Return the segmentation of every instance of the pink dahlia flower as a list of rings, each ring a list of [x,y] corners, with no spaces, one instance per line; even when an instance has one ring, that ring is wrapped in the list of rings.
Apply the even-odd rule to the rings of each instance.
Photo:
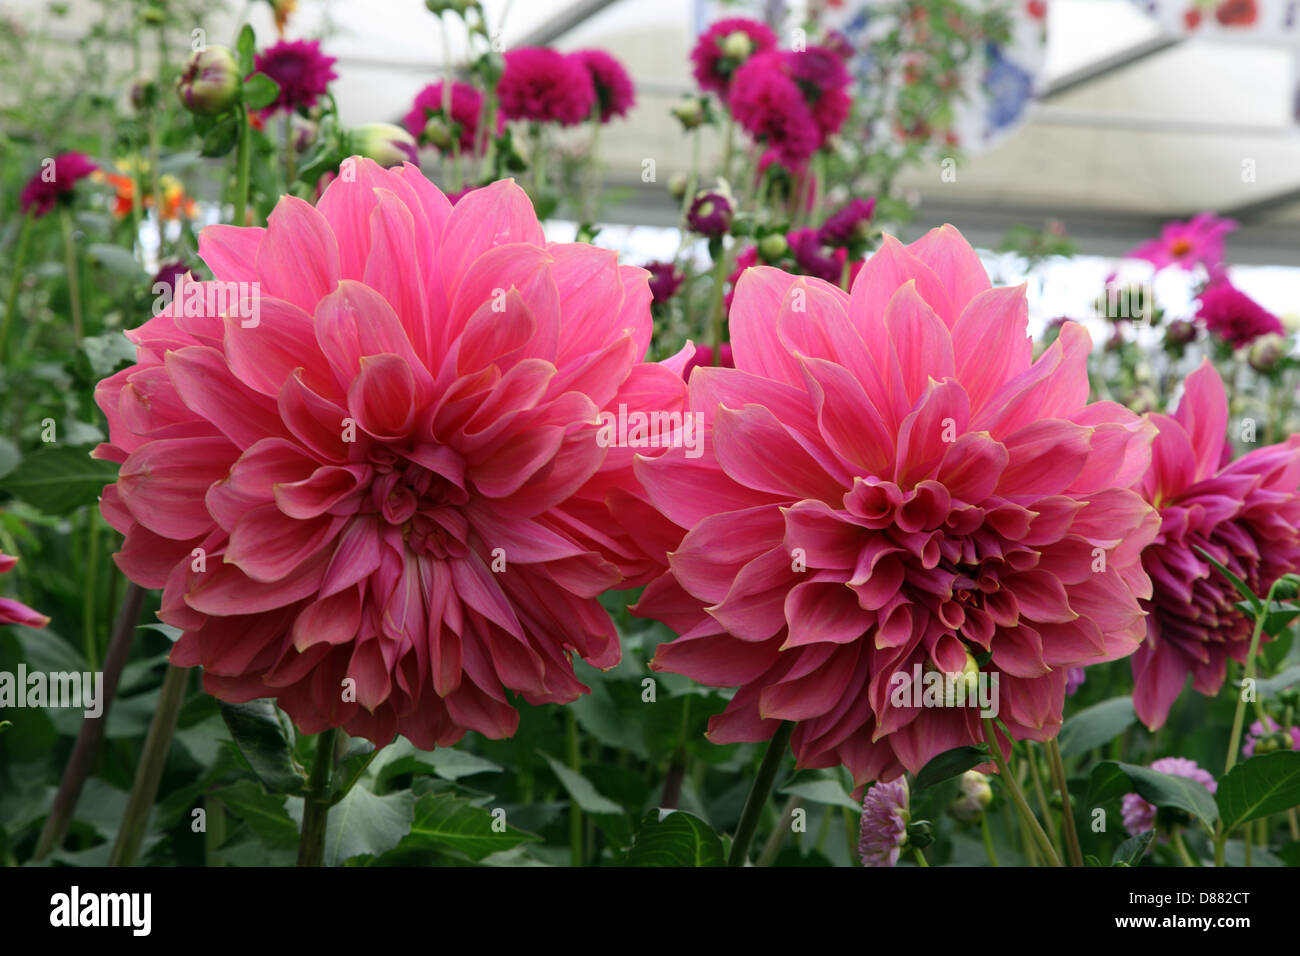
[[[860,822],[859,856],[864,867],[891,867],[896,865],[907,836],[907,827],[910,820],[909,803],[909,790],[906,778],[901,776],[892,782],[875,784],[866,791]]]
[[[30,179],[20,193],[20,207],[22,212],[40,218],[52,211],[58,201],[71,195],[75,184],[95,171],[99,167],[85,155],[77,152],[67,152],[53,158],[53,162],[44,164]]]
[[[1284,330],[1278,317],[1269,312],[1225,279],[1212,282],[1200,293],[1200,304],[1196,316],[1205,326],[1208,331],[1236,349],[1240,348],[1267,334],[1283,334]]]
[[[681,637],[659,648],[652,666],[738,691],[725,711],[711,720],[709,738],[719,743],[768,739],[782,720],[796,721],[791,744],[801,767],[847,766],[858,784],[918,771],[937,753],[984,739],[978,706],[918,706],[917,675],[980,668],[998,678],[1000,718],[1016,738],[1050,739],[1059,729],[1069,667],[1128,656],[1146,630],[1139,600],[1151,594],[1139,555],[1156,530],[1156,514],[1130,488],[1149,466],[1152,428],[1117,403],[1088,403],[1089,334],[1079,324],[1065,324],[1057,341],[1033,363],[1024,287],[992,289],[976,254],[955,229],[946,225],[906,248],[889,236],[863,267],[848,294],[827,283],[765,267],[751,267],[740,278],[729,319],[735,369],[697,367],[690,377],[690,408],[704,415],[704,453],[693,460],[677,448],[637,464],[649,500],[685,533],[664,574],[646,589],[636,611],[668,623]]]
[[[332,67],[338,60],[321,52],[319,41],[298,40],[294,41],[281,40],[255,56],[255,70],[265,74],[279,85],[278,97],[262,114],[267,115],[280,111],[294,111],[311,108],[327,92],[328,84],[338,78]]]
[[[1234,220],[1217,217],[1210,213],[1202,213],[1185,222],[1169,222],[1163,227],[1160,237],[1147,241],[1127,253],[1125,257],[1142,259],[1150,262],[1159,270],[1174,265],[1193,272],[1198,264],[1203,265],[1212,278],[1223,272],[1225,237],[1238,227]]]
[[[482,118],[483,100],[482,94],[470,84],[458,81],[453,83],[451,93],[450,120],[459,126],[458,147],[461,155],[474,155],[478,149],[479,127]],[[430,116],[438,114],[443,108],[443,85],[441,81],[426,85],[416,96],[411,109],[404,118],[403,125],[418,140],[424,141],[423,135]],[[504,120],[498,115],[496,134],[504,130]],[[440,152],[451,153],[451,140],[446,147],[439,145]]]
[[[136,583],[163,590],[160,618],[184,631],[171,656],[178,666],[203,666],[207,691],[228,701],[274,696],[306,733],[336,725],[383,745],[398,731],[420,747],[450,744],[470,728],[492,738],[512,734],[519,718],[505,691],[535,703],[570,701],[586,689],[574,676],[570,654],[605,668],[619,661],[618,635],[596,597],[620,581],[618,544],[602,531],[608,468],[630,473],[635,449],[601,447],[598,414],[609,405],[661,407],[662,396],[685,399],[679,366],[638,365],[651,336],[647,274],[588,244],[548,243],[524,191],[507,180],[467,193],[455,207],[412,165],[388,170],[353,157],[355,176],[333,180],[316,206],[284,196],[264,228],[208,227],[200,237],[200,254],[220,283],[256,283],[252,307],[171,308],[127,334],[138,347],[137,363],[98,384],[96,399],[109,421],[110,439],[96,454],[122,466],[102,497],[103,514],[126,538],[116,562]],[[212,303],[219,285],[205,282],[202,302]]]
[[[1136,793],[1129,793],[1124,796],[1121,803],[1121,809],[1124,826],[1129,834],[1134,836],[1155,828],[1158,809]],[[1150,764],[1150,769],[1162,773],[1181,777],[1193,780],[1202,785],[1212,794],[1217,791],[1217,783],[1211,774],[1190,759],[1177,757],[1168,757],[1156,760]]]
[[[624,117],[635,104],[635,91],[633,82],[622,63],[605,51],[593,49],[579,51],[573,54],[587,69],[591,76],[600,110],[600,123],[607,123],[616,116]]]
[[[1150,729],[1161,726],[1190,673],[1196,691],[1213,696],[1223,685],[1228,659],[1245,662],[1252,633],[1252,620],[1235,606],[1240,597],[1232,584],[1196,551],[1202,548],[1262,596],[1281,575],[1300,570],[1300,436],[1293,436],[1283,443],[1257,449],[1232,462],[1226,462],[1227,403],[1222,381],[1208,359],[1186,379],[1183,396],[1174,415],[1150,414],[1159,432],[1153,444],[1151,466],[1139,487],[1160,514],[1160,531],[1141,559],[1156,588],[1146,605],[1150,611],[1147,639],[1131,661],[1135,678],[1134,701],[1138,716]]]
[[[597,93],[591,72],[580,58],[547,48],[530,47],[513,50],[505,54],[505,68],[498,87],[498,96],[506,119],[536,122],[552,122],[567,126],[579,124],[591,118],[597,102]]]
[[[42,628],[50,622],[48,617],[13,599],[0,596],[0,625],[15,624],[33,628]],[[17,558],[0,552],[0,574],[8,573],[17,563]]]
[[[699,38],[691,53],[694,77],[702,90],[715,92],[725,100],[732,84],[732,78],[737,68],[754,55],[776,49],[777,39],[772,30],[762,22],[746,18],[728,18],[713,23]]]

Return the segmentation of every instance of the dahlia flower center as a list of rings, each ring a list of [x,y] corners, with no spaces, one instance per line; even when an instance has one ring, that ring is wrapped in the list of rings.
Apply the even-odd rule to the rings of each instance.
[[[469,525],[458,508],[469,500],[466,491],[443,475],[386,447],[382,446],[372,450],[368,456],[373,475],[369,490],[369,511],[378,514],[389,524],[400,528],[405,542],[412,552],[440,559],[465,557],[468,551],[465,541]]]
[[[1182,257],[1187,255],[1193,250],[1193,245],[1191,241],[1184,237],[1180,237],[1172,241],[1170,248],[1171,253],[1176,257]]]

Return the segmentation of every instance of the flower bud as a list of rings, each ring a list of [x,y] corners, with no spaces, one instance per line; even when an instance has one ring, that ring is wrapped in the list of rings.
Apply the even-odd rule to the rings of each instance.
[[[683,172],[677,172],[671,176],[668,182],[667,187],[669,194],[676,199],[680,200],[685,196],[689,183],[689,178],[687,174]]]
[[[142,74],[132,82],[129,94],[130,101],[133,109],[141,113],[153,106],[157,101],[158,90],[156,81],[153,77]]]
[[[906,846],[913,849],[922,850],[929,846],[933,843],[933,831],[932,824],[927,820],[920,820],[908,824],[906,828]]]
[[[671,114],[680,122],[684,130],[693,130],[702,125],[707,119],[705,108],[699,99],[695,97],[688,97],[679,102],[670,109]]]
[[[789,251],[789,244],[785,236],[779,233],[772,233],[763,237],[758,243],[758,251],[761,258],[766,262],[770,263],[780,259]]]
[[[1165,335],[1165,341],[1167,345],[1180,346],[1187,344],[1195,340],[1197,334],[1195,325],[1190,321],[1183,319],[1177,319],[1170,322],[1166,328]]]
[[[731,201],[719,192],[705,191],[697,194],[688,214],[688,224],[695,231],[708,238],[717,238],[729,232],[733,215],[733,207]]]
[[[1261,373],[1267,373],[1275,370],[1285,351],[1286,342],[1283,338],[1275,333],[1268,333],[1259,337],[1251,344],[1248,354],[1248,361],[1252,368]]]
[[[383,123],[371,123],[353,129],[349,134],[352,150],[356,153],[371,159],[385,167],[395,166],[405,162],[418,163],[418,148],[415,140],[406,130],[391,124]]]
[[[722,42],[721,47],[723,54],[730,59],[740,61],[746,60],[754,50],[753,42],[747,33],[741,29],[727,35]]]
[[[968,823],[978,822],[994,797],[987,777],[978,771],[970,770],[963,774],[960,783],[960,793],[948,806],[948,813],[961,822]]]
[[[1288,601],[1300,596],[1300,575],[1289,573],[1282,576],[1273,586],[1273,594],[1275,599],[1281,601]]]
[[[431,116],[427,122],[424,128],[422,137],[423,141],[444,151],[450,149],[454,138],[452,128],[442,116]]]
[[[192,54],[176,83],[177,92],[182,105],[190,112],[201,115],[216,115],[226,111],[235,105],[240,94],[241,80],[238,64],[232,52],[224,46],[209,46]]]

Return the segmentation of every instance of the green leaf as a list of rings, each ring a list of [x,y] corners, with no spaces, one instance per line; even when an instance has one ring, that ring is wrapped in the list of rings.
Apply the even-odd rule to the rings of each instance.
[[[416,799],[412,792],[406,790],[380,797],[363,786],[355,786],[329,813],[326,830],[324,863],[329,866],[337,866],[354,857],[365,855],[378,856],[398,845],[412,829]]]
[[[1263,602],[1254,593],[1245,582],[1210,555],[1205,549],[1194,545],[1194,550],[1232,583],[1238,592],[1250,605],[1252,609],[1252,616],[1257,616],[1263,608]]]
[[[1240,824],[1279,812],[1300,804],[1300,751],[1287,750],[1253,757],[1237,765],[1222,779],[1215,797],[1225,830],[1229,832]]]
[[[793,781],[780,789],[780,793],[799,797],[806,801],[823,805],[841,807],[858,812],[861,812],[861,803],[854,800],[839,781],[830,778],[806,779]]]
[[[1300,665],[1294,665],[1267,679],[1256,680],[1256,691],[1260,699],[1272,696],[1296,683],[1300,682]]]
[[[1072,716],[1064,724],[1058,737],[1062,757],[1078,755],[1113,740],[1137,720],[1131,696],[1112,698],[1089,707]]]
[[[1113,865],[1137,866],[1147,851],[1155,836],[1155,829],[1142,832],[1129,838],[1118,846],[1113,856]]]
[[[259,110],[267,108],[275,101],[279,94],[279,85],[270,77],[261,72],[250,75],[242,84],[242,96],[245,106],[250,109]]]
[[[241,704],[220,703],[221,712],[234,741],[252,770],[270,792],[294,794],[303,792],[306,774],[293,757],[293,731],[270,699],[259,699]]]
[[[21,460],[21,455],[17,447],[9,439],[0,437],[0,478],[12,472]]]
[[[535,835],[505,824],[503,813],[476,806],[449,793],[428,793],[417,802],[409,835],[402,841],[400,849],[434,846],[460,854],[476,862],[494,853],[511,849],[522,843],[539,840]]]
[[[427,763],[431,765],[436,775],[444,779],[453,781],[480,773],[500,772],[503,768],[494,762],[466,751],[448,748],[435,750],[424,755]]]
[[[990,753],[986,744],[959,746],[939,754],[930,760],[917,775],[912,789],[916,791],[925,789],[960,774],[990,760]]]
[[[626,861],[628,866],[722,867],[724,861],[723,846],[720,838],[702,819],[683,811],[656,810],[652,810],[642,819]]]
[[[203,157],[218,158],[227,155],[237,144],[242,118],[236,114],[231,114],[218,120],[204,135],[200,153]]]
[[[91,261],[113,273],[137,281],[144,276],[144,271],[139,262],[131,252],[119,246],[105,243],[91,243],[86,248],[86,252]]]
[[[239,32],[236,45],[236,51],[241,75],[247,75],[253,72],[254,68],[255,34],[251,25],[245,24]]]
[[[22,500],[47,515],[62,516],[97,500],[104,486],[116,480],[118,465],[90,458],[91,447],[51,444],[29,453],[17,468],[0,480],[0,490]]]
[[[287,848],[296,846],[299,839],[298,825],[294,821],[286,808],[286,796],[282,794],[269,794],[253,781],[243,780],[220,790],[214,794],[229,811],[244,821],[263,844],[270,848]]]
[[[600,794],[588,780],[549,755],[543,753],[542,755],[573,800],[583,811],[596,814],[620,814],[624,812],[622,807]]]
[[[1171,807],[1183,810],[1193,815],[1208,827],[1212,826],[1219,814],[1214,798],[1202,784],[1187,778],[1155,771],[1149,768],[1111,761],[1105,761],[1093,770],[1094,780],[1102,767],[1113,766],[1132,783],[1132,790],[1157,807]]]

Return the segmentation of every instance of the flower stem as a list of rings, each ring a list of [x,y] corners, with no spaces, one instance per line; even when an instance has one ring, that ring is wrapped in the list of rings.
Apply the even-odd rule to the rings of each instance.
[[[12,276],[6,300],[4,316],[0,321],[0,361],[4,358],[6,344],[17,304],[18,295],[21,284],[32,224],[35,217],[30,212],[25,215],[20,231],[12,267]]]
[[[236,185],[234,207],[234,226],[247,226],[246,218],[249,196],[249,189],[251,162],[251,129],[248,110],[240,105],[240,124],[236,162]]]
[[[1026,828],[1029,832],[1038,848],[1050,865],[1057,867],[1063,866],[1042,827],[1030,808],[1019,784],[1008,770],[1006,759],[997,740],[995,727],[989,718],[984,718],[985,734],[1003,782],[1007,788]]]
[[[755,834],[759,820],[768,802],[777,772],[784,757],[795,725],[793,721],[783,721],[773,735],[745,803],[727,862],[729,866],[743,866],[747,861],[749,848]]]
[[[332,778],[337,734],[337,728],[330,728],[317,735],[315,755],[308,783],[308,791],[305,796],[297,866],[302,867],[318,867],[323,866],[328,817],[330,808],[329,787]]]
[[[62,841],[77,805],[83,786],[95,767],[103,738],[109,711],[124,667],[130,651],[145,592],[138,585],[130,584],[120,607],[103,665],[102,713],[98,719],[83,719],[75,744],[33,854],[33,861],[38,862]]]
[[[724,295],[723,288],[726,280],[728,253],[721,237],[718,241],[718,253],[715,265],[713,296],[710,321],[711,325],[712,365],[716,366],[720,365],[721,356],[720,349],[722,337]]]
[[[1062,824],[1067,852],[1072,866],[1081,868],[1084,864],[1070,800],[1063,761],[1057,739],[1053,738],[1047,742],[1046,748],[1054,784],[1062,797]]]
[[[570,830],[570,849],[571,867],[583,867],[584,860],[582,812],[576,801],[571,798],[569,814]],[[577,722],[572,710],[565,710],[566,726],[567,755],[569,768],[576,774],[581,774],[581,762]]]
[[[987,813],[981,816],[981,829],[984,846],[991,865],[993,867],[999,867],[998,859],[995,852],[988,820]]]
[[[184,699],[189,673],[188,669],[169,664],[160,692],[157,706],[148,732],[122,822],[108,862],[108,866],[130,866],[134,864],[136,856],[142,843],[166,762],[180,709]]]
[[[75,340],[79,349],[83,338],[82,304],[80,294],[80,285],[72,218],[70,211],[66,208],[61,211],[60,217],[63,231],[65,259],[68,281],[68,292],[70,309]]]
[[[1174,829],[1172,833],[1172,841],[1185,867],[1197,867],[1199,865],[1191,856],[1186,846],[1179,829]]]
[[[921,850],[917,848],[913,848],[913,853],[918,866],[923,867],[928,867],[929,865]]]

